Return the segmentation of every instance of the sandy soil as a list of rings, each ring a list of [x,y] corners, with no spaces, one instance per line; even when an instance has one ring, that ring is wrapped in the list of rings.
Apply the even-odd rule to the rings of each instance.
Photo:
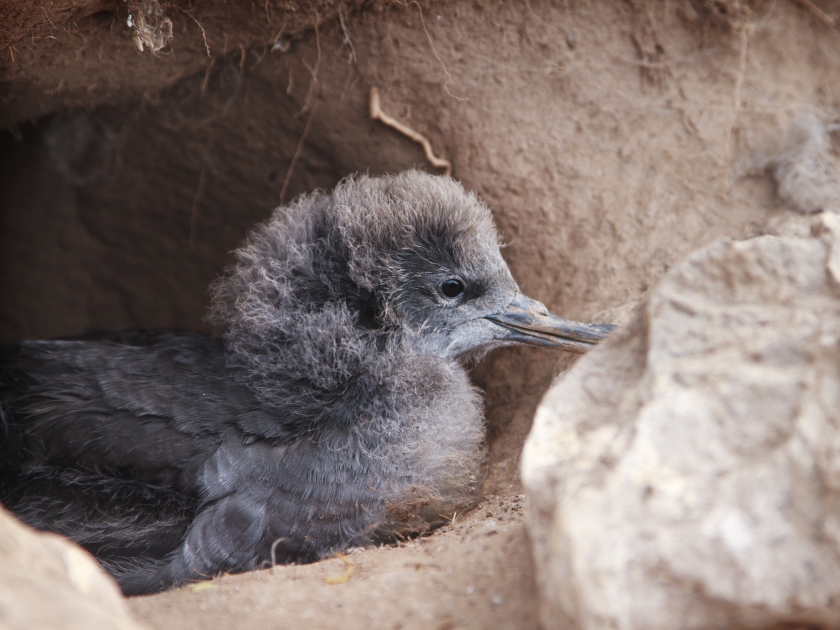
[[[134,598],[129,602],[137,617],[155,628],[277,628],[358,628],[419,629],[484,628],[525,629],[537,627],[537,610],[530,557],[523,519],[523,496],[491,496],[482,507],[432,536],[412,541],[399,548],[359,549],[346,556],[353,566],[352,576],[344,583],[328,585],[327,581],[347,575],[347,566],[336,559],[305,566],[280,567],[245,575],[229,576],[155,596]]]
[[[369,89],[379,87],[386,111],[428,136],[436,150],[454,162],[453,175],[488,201],[507,242],[505,256],[525,291],[567,318],[621,321],[641,295],[675,263],[715,238],[748,236],[773,229],[788,214],[762,164],[779,147],[791,118],[808,111],[832,122],[840,110],[840,34],[815,11],[791,0],[759,2],[466,2],[348,5],[337,3],[232,6],[220,1],[169,5],[174,38],[160,56],[135,49],[124,2],[58,1],[42,8],[22,0],[3,4],[0,20],[0,179],[0,340],[66,335],[91,326],[162,326],[202,330],[206,286],[230,260],[229,252],[280,200],[317,187],[330,187],[352,171],[387,172],[427,165],[419,146],[367,117]],[[155,628],[226,627],[529,628],[536,624],[536,606],[517,475],[519,453],[540,395],[573,358],[528,348],[495,352],[472,372],[486,392],[490,457],[484,504],[432,536],[395,548],[367,550],[350,555],[356,572],[345,584],[327,585],[324,578],[344,570],[338,560],[221,578],[202,590],[184,589],[131,601],[132,609]],[[812,6],[837,18],[840,4],[817,0]]]

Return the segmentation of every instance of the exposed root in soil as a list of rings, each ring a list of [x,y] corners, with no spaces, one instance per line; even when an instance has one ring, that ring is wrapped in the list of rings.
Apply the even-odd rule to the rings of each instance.
[[[262,54],[258,58],[256,62],[249,68],[249,72],[251,72],[260,65],[260,64],[265,58],[269,50],[268,45],[264,45]]]
[[[728,195],[731,187],[730,177],[731,149],[731,142],[732,134],[740,113],[741,105],[741,91],[746,69],[746,62],[748,50],[748,45],[750,25],[745,23],[739,28],[741,42],[738,71],[734,89],[734,106],[731,124],[727,128],[724,145],[724,182],[723,195],[725,199]]]
[[[43,6],[39,7],[42,9],[47,20],[53,28],[54,30],[58,31],[58,29],[49,16],[49,15],[46,10]]]
[[[446,93],[450,96],[458,100],[470,100],[466,97],[461,97],[454,94],[449,90],[448,85],[452,80],[452,78],[439,54],[438,53],[426,25],[422,9],[417,0],[412,0],[412,2],[405,2],[404,6],[408,7],[410,3],[417,6],[419,12],[421,23],[434,55],[440,64],[446,77],[446,80],[443,86]]]
[[[206,170],[203,164],[200,171],[199,179],[192,207],[191,216],[189,238],[189,249],[192,251],[194,243],[194,236],[198,217],[198,213],[201,202],[203,196],[206,183]]]
[[[298,161],[301,155],[307,138],[311,130],[312,123],[317,106],[315,103],[311,109],[304,129],[299,141],[282,186],[279,198],[281,206],[284,203],[294,171]]]
[[[201,97],[206,96],[212,74],[213,69],[215,65],[216,60],[211,57],[211,63],[209,64],[205,73],[205,79],[202,85],[200,93]]]
[[[301,61],[306,69],[308,70],[311,76],[309,87],[305,98],[303,107],[295,116],[305,113],[314,107],[313,102],[315,94],[319,85],[318,75],[322,60],[322,54],[319,28],[320,20],[316,13],[316,20],[314,28],[317,53],[317,59],[314,67],[310,67],[308,63],[302,58]]]
[[[147,47],[156,56],[173,40],[173,25],[171,20],[165,16],[164,11],[158,0],[124,0],[129,10],[128,26],[134,28],[133,42],[140,53]]]
[[[207,39],[206,31],[199,21],[190,13],[179,7],[178,8],[180,11],[191,18],[198,26],[201,31],[204,45],[207,53],[207,56],[212,59],[211,49],[210,48]]]
[[[437,157],[434,153],[430,142],[426,137],[384,113],[380,104],[380,96],[378,88],[372,86],[370,94],[370,102],[369,106],[371,119],[380,121],[384,124],[396,130],[422,146],[427,160],[435,167],[445,169],[444,174],[447,176],[451,175],[452,165],[450,161],[446,159]]]
[[[350,63],[355,64],[357,63],[357,55],[345,22],[343,12],[340,7],[338,12],[340,24],[343,34],[343,44],[349,47],[350,51]]]

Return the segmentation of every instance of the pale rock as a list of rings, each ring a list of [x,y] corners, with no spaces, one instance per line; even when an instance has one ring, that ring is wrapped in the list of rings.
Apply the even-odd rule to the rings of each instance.
[[[529,517],[545,628],[669,630],[776,626],[783,623],[840,626],[840,216],[825,213],[817,218],[813,238],[760,237],[742,242],[716,242],[673,269],[636,312],[631,322],[578,362],[548,393],[538,410],[523,456],[522,474],[529,498]]]
[[[65,539],[55,534],[38,532],[21,523],[7,511],[0,507],[0,630],[148,630],[148,628],[132,619],[123,597],[115,583],[89,554]]]

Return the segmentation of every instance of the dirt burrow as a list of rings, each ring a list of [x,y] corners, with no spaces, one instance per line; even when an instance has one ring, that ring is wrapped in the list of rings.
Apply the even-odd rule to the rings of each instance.
[[[68,335],[86,327],[157,326],[202,330],[207,285],[230,260],[230,250],[281,201],[317,187],[329,188],[353,171],[392,172],[415,166],[432,171],[419,146],[367,116],[370,88],[380,88],[384,111],[429,137],[435,151],[453,161],[453,175],[488,201],[507,244],[504,253],[524,291],[567,318],[622,321],[642,294],[688,253],[721,236],[739,237],[768,231],[790,212],[778,199],[772,179],[761,167],[793,118],[807,112],[835,121],[840,100],[840,34],[812,11],[792,1],[741,3],[637,2],[500,3],[496,2],[297,4],[238,7],[219,2],[165,4],[173,38],[159,53],[138,50],[127,16],[137,3],[54,1],[48,8],[7,1],[0,17],[0,96],[0,267],[0,340]],[[156,628],[273,625],[320,627],[535,627],[536,613],[527,542],[519,511],[518,456],[537,402],[551,381],[574,357],[525,348],[495,352],[473,370],[473,378],[486,392],[490,461],[483,505],[430,538],[351,555],[357,572],[344,584],[326,585],[325,576],[344,570],[338,561],[221,578],[203,590],[184,589],[131,601],[135,612]],[[836,3],[816,2],[830,16],[840,12]]]

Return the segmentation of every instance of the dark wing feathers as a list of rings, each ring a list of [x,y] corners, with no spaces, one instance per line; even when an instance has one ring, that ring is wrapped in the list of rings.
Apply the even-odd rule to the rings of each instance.
[[[93,552],[127,589],[154,590],[161,587],[161,573],[183,542],[204,500],[200,477],[207,461],[218,448],[224,433],[237,423],[238,417],[264,414],[252,393],[231,378],[224,364],[223,342],[215,338],[193,334],[145,331],[88,334],[82,339],[36,342],[0,346],[0,501],[30,525],[66,535]],[[245,516],[227,518],[221,526],[237,528]],[[243,540],[243,552],[255,545]]]
[[[131,345],[128,333],[121,333],[114,339],[31,342],[0,348],[0,402],[12,442],[23,442],[23,450],[3,449],[7,466],[18,456],[28,459],[21,465],[73,464],[89,468],[130,468],[138,478],[153,483],[164,483],[167,469],[188,470],[192,460],[205,458],[218,445],[219,437],[242,414],[257,411],[257,402],[246,389],[225,376],[224,356],[220,340],[195,334],[157,333]]]
[[[314,560],[328,547],[358,535],[366,525],[365,507],[380,500],[369,487],[348,487],[326,470],[339,470],[334,460],[341,458],[341,448],[315,448],[311,438],[282,440],[284,434],[302,436],[282,420],[295,414],[265,407],[226,364],[221,340],[196,334],[143,331],[89,334],[84,338],[0,346],[0,501],[30,525],[66,535],[94,553],[128,593],[149,592],[225,570],[248,570],[270,560],[273,542],[277,562]],[[272,440],[258,439],[248,429],[271,427]]]
[[[3,489],[3,501],[24,521],[34,526],[67,536],[101,559],[140,556],[159,558],[169,553],[180,544],[196,511],[196,499],[183,494],[106,474],[55,467],[42,467],[17,476]]]

